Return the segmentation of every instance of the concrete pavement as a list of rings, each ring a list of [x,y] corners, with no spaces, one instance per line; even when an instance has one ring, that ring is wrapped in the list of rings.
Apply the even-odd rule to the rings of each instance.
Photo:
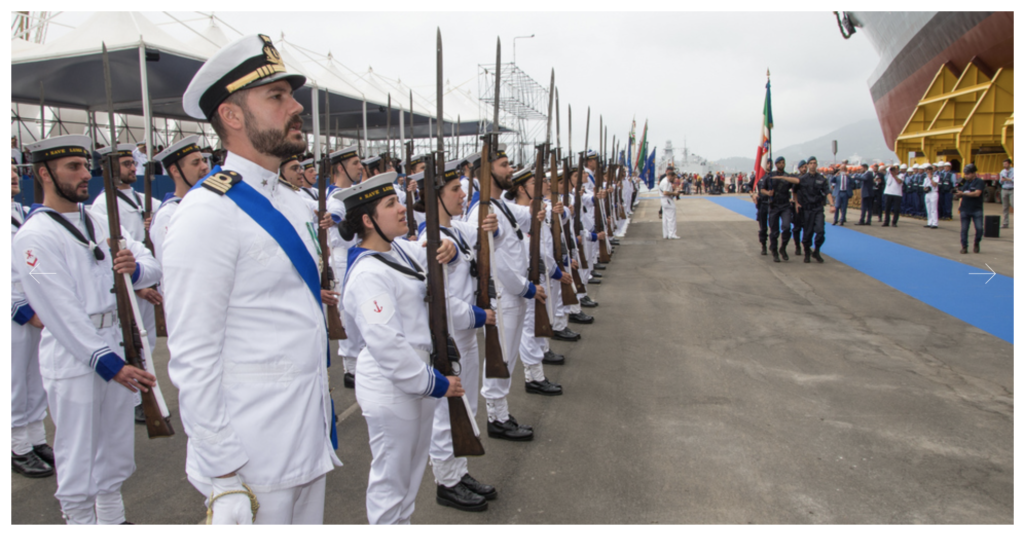
[[[472,476],[498,487],[499,497],[485,513],[464,513],[436,505],[431,470],[424,477],[413,522],[418,524],[809,523],[1013,523],[1013,346],[827,257],[825,264],[771,263],[756,243],[756,223],[709,201],[684,197],[678,204],[678,241],[662,241],[657,199],[645,199],[602,280],[589,294],[602,306],[586,311],[597,317],[595,325],[570,325],[584,336],[579,343],[553,342],[553,348],[567,357],[565,367],[546,366],[547,377],[564,385],[564,396],[525,395],[521,364],[514,371],[510,409],[520,422],[535,426],[536,439],[528,444],[482,439],[488,455],[469,461]],[[136,429],[136,473],[123,487],[129,519],[136,523],[196,523],[203,517],[202,499],[184,477],[185,436],[176,409],[176,390],[165,380],[164,391],[174,412],[178,435],[168,440],[147,440],[142,425]],[[367,431],[351,390],[342,388],[340,360],[332,366],[335,406],[344,419],[339,425],[341,467],[327,475],[326,523],[365,524],[365,492],[370,460]],[[16,523],[61,523],[53,478],[33,480],[12,476],[12,521]],[[166,372],[166,348],[161,341],[156,362]],[[921,241],[940,233],[921,228]]]

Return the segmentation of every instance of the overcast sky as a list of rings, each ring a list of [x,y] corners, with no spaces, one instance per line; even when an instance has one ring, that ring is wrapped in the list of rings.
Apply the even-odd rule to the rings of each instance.
[[[574,106],[573,150],[581,149],[587,106],[591,107],[591,148],[596,135],[598,114],[603,114],[610,136],[625,137],[635,115],[638,137],[647,118],[650,145],[662,147],[668,139],[680,150],[685,136],[690,150],[712,160],[736,156],[754,157],[763,107],[766,68],[771,68],[775,148],[803,142],[853,122],[876,117],[865,80],[879,60],[863,34],[844,41],[831,11],[792,13],[349,13],[259,13],[217,11],[217,15],[243,33],[266,33],[276,40],[283,31],[288,40],[310,49],[333,53],[335,60],[360,73],[371,65],[376,73],[403,81],[429,95],[435,82],[434,40],[437,26],[443,32],[445,77],[454,85],[464,83],[477,96],[477,64],[493,63],[496,38],[501,36],[503,61],[513,60],[513,37],[534,34],[536,38],[516,40],[516,61],[521,68],[546,88],[554,67],[562,110],[563,146],[566,134],[566,104]],[[56,20],[74,25],[91,14],[65,13]],[[173,25],[162,28],[187,42],[195,35]],[[154,22],[170,21],[163,13],[145,13]],[[52,25],[49,41],[67,31]],[[177,18],[196,18],[194,12],[172,12]],[[207,23],[193,22],[200,29]]]

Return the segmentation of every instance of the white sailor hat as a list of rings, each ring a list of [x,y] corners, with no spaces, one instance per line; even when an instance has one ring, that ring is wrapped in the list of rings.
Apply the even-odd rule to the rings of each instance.
[[[358,156],[358,146],[350,146],[334,152],[329,155],[330,161],[332,165],[346,160]]]
[[[419,164],[423,162],[427,154],[422,153],[411,156],[408,166],[410,168]]]
[[[462,164],[466,163],[466,159],[457,159],[445,162],[445,169],[443,177],[443,182],[446,184],[451,181],[458,180],[460,177],[460,171]],[[425,174],[421,172],[412,176],[419,185],[420,189],[422,189],[425,178]]]
[[[166,167],[177,162],[189,154],[195,152],[202,152],[198,145],[199,135],[193,135],[184,138],[153,157],[160,162]]]
[[[467,156],[464,160],[467,164],[471,165],[472,168],[475,168],[479,166],[481,159],[481,154],[478,152]]]
[[[942,165],[945,167],[951,167],[952,165],[952,163],[951,162],[943,161]]]
[[[490,162],[495,162],[503,158],[508,158],[507,154],[505,153],[507,145],[503,143],[498,143],[497,149],[495,153],[495,158]]]
[[[132,151],[136,147],[132,144],[129,143],[119,144],[115,146],[109,146],[95,150],[100,156],[105,157],[113,151],[115,156],[119,158],[133,155]]]
[[[530,178],[534,177],[533,169],[527,168],[515,173],[512,177],[512,182],[513,186],[517,186],[524,185]]]
[[[210,153],[202,152],[201,154],[203,158],[208,160],[209,159],[212,157],[212,153]]]
[[[373,177],[358,184],[342,190],[339,195],[344,204],[347,211],[359,206],[369,203],[387,196],[395,194],[394,181],[397,176],[397,172],[387,172]]]
[[[585,156],[588,160],[593,158],[597,158],[598,157],[598,153],[596,151],[588,149],[586,152]]]
[[[296,155],[291,155],[283,159],[282,158],[281,165],[279,165],[283,168],[285,164],[291,161],[300,161],[300,165],[302,160],[302,155],[300,154],[294,154]]]
[[[902,170],[907,170],[907,165],[905,164],[900,164],[899,168]]]
[[[80,135],[65,135],[46,139],[26,145],[30,162],[38,163],[65,157],[80,156],[87,159],[91,158],[91,141],[88,136]]]
[[[377,155],[378,156],[372,156],[361,161],[364,166],[367,166],[375,164],[381,161],[381,156]]]
[[[314,166],[314,158],[311,158],[304,160],[300,163],[303,167],[305,169],[313,168]]]
[[[204,63],[192,79],[182,98],[184,110],[190,116],[198,119],[207,120],[213,116],[218,107],[228,96],[240,90],[256,87],[284,79],[289,82],[293,90],[303,85],[306,79],[303,75],[288,73],[278,52],[268,36],[260,34],[245,36],[224,47]]]

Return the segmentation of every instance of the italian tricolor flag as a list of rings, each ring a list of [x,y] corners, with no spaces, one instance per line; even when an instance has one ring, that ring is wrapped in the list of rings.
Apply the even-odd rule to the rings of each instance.
[[[770,79],[766,85],[766,95],[763,112],[763,119],[760,140],[757,150],[755,169],[756,175],[755,180],[759,180],[771,170],[771,131],[773,124],[771,108],[770,89]]]

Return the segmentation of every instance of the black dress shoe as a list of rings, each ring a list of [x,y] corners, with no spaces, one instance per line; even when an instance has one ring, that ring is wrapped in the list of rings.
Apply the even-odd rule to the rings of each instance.
[[[594,308],[599,306],[599,304],[588,297],[590,296],[584,296],[579,302],[582,307]]]
[[[591,277],[594,278],[602,278],[604,274],[594,271],[591,273]]]
[[[555,353],[549,350],[544,353],[544,357],[542,360],[542,364],[557,365],[564,365],[565,361],[565,357],[563,355]]]
[[[569,316],[569,321],[571,322],[583,324],[592,324],[594,321],[594,317],[581,312],[579,313],[571,313]]]
[[[33,446],[33,452],[41,459],[52,467],[55,465],[55,462],[53,450],[51,446],[45,443]]]
[[[134,419],[136,424],[146,424],[146,419],[142,404],[140,404],[135,407],[134,412]]]
[[[598,270],[603,270],[607,268],[607,264],[596,263],[594,264],[593,265],[593,269]]]
[[[467,473],[461,478],[460,483],[474,493],[483,497],[487,500],[495,500],[498,495],[496,489],[492,486],[480,483]]]
[[[353,373],[345,372],[343,378],[344,387],[354,389],[355,386],[354,375]]]
[[[546,379],[539,381],[531,381],[525,383],[525,388],[527,393],[532,393],[550,396],[561,395],[562,393],[562,388],[560,384],[553,383]]]
[[[440,484],[437,485],[436,501],[439,505],[451,507],[463,511],[475,512],[486,511],[487,507],[487,500],[482,496],[472,491],[461,482],[452,487],[446,487]]]
[[[532,426],[528,425],[521,425],[516,421],[515,417],[510,414],[509,417],[508,422],[517,427],[520,427],[531,432],[533,432],[533,430]]]
[[[47,477],[54,474],[54,468],[42,459],[32,451],[22,455],[17,455],[12,452],[12,471],[16,472],[30,478],[38,478]]]
[[[614,238],[609,241],[611,245],[615,246],[619,246],[620,244],[619,240]]]
[[[553,331],[553,337],[555,340],[566,341],[576,342],[582,337],[577,333],[570,331],[567,328],[559,331]]]
[[[512,421],[511,416],[510,419],[504,422],[487,422],[488,437],[513,441],[531,441],[533,438],[533,431],[520,426]]]
[[[590,285],[597,285],[601,284],[601,280],[592,277],[588,280],[587,284]]]

